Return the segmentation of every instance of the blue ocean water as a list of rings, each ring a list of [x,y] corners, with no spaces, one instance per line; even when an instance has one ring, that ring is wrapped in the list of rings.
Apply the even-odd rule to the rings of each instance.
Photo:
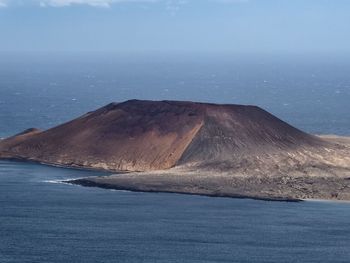
[[[348,262],[350,258],[350,227],[348,223],[350,208],[349,203],[320,202],[284,203],[249,200],[166,194],[123,192],[61,184],[58,180],[103,174],[98,172],[57,168],[27,163],[0,161],[0,262]],[[5,137],[21,131],[29,127],[48,128],[113,101],[121,101],[134,98],[141,99],[160,99],[189,100],[228,103],[257,104],[292,124],[309,132],[317,133],[350,135],[349,107],[350,95],[350,62],[341,58],[269,57],[215,57],[193,56],[188,57],[150,56],[127,56],[111,54],[33,54],[0,54],[0,137]]]
[[[349,262],[350,229],[349,225],[350,207],[349,203],[319,202],[288,203],[169,194],[124,192],[54,183],[49,181],[95,175],[99,173],[49,167],[32,164],[0,161],[0,262],[85,262],[251,262]]]
[[[349,103],[350,99],[350,58],[306,57],[231,56],[227,57],[193,56],[130,55],[102,54],[71,54],[67,53],[57,54],[34,53],[28,54],[0,54],[0,137],[11,135],[15,131],[20,131],[29,127],[48,128],[114,101],[123,101],[128,99],[175,100],[189,100],[222,103],[251,104],[260,106],[296,126],[309,132],[350,135]]]

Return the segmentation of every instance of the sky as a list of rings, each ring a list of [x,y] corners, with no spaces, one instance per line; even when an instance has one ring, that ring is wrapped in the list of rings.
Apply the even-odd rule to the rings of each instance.
[[[146,53],[150,52],[229,53],[297,53],[350,54],[350,0],[344,0],[0,0],[0,51],[90,51],[113,52],[135,52]]]

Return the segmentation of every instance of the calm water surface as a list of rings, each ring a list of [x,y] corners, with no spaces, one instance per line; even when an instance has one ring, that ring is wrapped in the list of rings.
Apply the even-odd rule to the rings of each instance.
[[[0,262],[206,262],[350,262],[350,203],[318,202],[285,203],[167,194],[123,192],[61,184],[57,180],[99,175],[103,173],[49,167],[35,164],[0,161]],[[207,59],[129,58],[112,56],[98,56],[60,55],[52,56],[0,54],[0,137],[5,137],[31,127],[48,128],[111,102],[135,98],[142,99],[163,99],[194,100],[227,103],[257,104],[302,129],[315,133],[350,134],[350,63],[345,60],[326,59],[322,60],[289,58],[221,59]]]
[[[346,203],[318,202],[286,203],[167,194],[123,192],[61,184],[48,181],[94,175],[100,173],[49,167],[32,164],[0,161],[0,262],[176,262],[348,262],[350,258],[350,229],[349,225],[350,205]]]

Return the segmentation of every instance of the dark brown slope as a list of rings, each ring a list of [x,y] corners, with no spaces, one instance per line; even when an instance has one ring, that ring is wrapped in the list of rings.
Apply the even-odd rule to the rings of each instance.
[[[146,101],[132,100],[121,103],[113,103],[97,110],[86,114],[74,120],[43,132],[36,130],[30,130],[0,142],[0,158],[13,158],[33,160],[51,164],[55,164],[114,170],[142,171],[167,169],[175,166],[194,163],[205,166],[213,163],[234,161],[237,156],[264,154],[270,152],[290,151],[296,149],[324,147],[327,143],[320,139],[296,129],[256,106],[224,105],[170,101]]]

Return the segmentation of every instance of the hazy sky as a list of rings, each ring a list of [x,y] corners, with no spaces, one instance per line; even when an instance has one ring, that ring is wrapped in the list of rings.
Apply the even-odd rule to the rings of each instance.
[[[30,50],[41,51],[104,51],[127,52],[162,52],[183,51],[187,52],[232,53],[248,52],[267,53],[281,52],[296,53],[327,53],[350,54],[350,0],[345,0],[0,0],[0,51],[26,51]]]

